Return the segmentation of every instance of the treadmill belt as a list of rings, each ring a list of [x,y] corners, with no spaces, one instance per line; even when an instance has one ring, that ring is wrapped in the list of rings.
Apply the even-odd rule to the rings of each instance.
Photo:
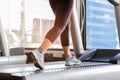
[[[50,63],[46,64],[45,69],[45,70],[40,71],[43,73],[47,73],[60,72],[64,71],[77,70],[84,70],[88,68],[88,69],[96,67],[100,67],[112,65],[110,63],[106,63],[94,62],[83,62],[79,65],[70,66],[66,66],[65,67],[64,62],[60,62],[56,63],[52,62],[54,63]]]
[[[70,66],[66,66],[64,65],[64,61],[59,61],[61,62],[49,62],[45,63],[45,69],[43,70],[40,69],[35,67],[34,64],[20,64],[8,65],[4,65],[0,66],[0,73],[7,73],[11,74],[16,73],[31,72],[39,72],[44,73],[51,72],[64,71],[71,70],[80,69],[84,69],[94,67],[98,67],[103,66],[110,65],[110,63],[106,63],[94,62],[83,62],[79,65]]]
[[[106,71],[106,69],[111,69],[112,67],[116,66],[115,69],[118,66],[120,67],[119,65],[115,65],[109,63],[93,62],[83,62],[79,65],[71,66],[66,67],[64,64],[64,60],[63,62],[55,62],[45,63],[45,69],[43,70],[37,69],[39,68],[34,67],[34,64],[24,64],[8,65],[0,66],[0,75],[2,74],[2,78],[0,77],[0,80],[5,76],[6,77],[9,73],[9,78],[11,77],[11,79],[4,79],[5,80],[92,80],[85,77],[85,75],[87,76],[92,74],[96,74],[94,75],[98,76],[98,74],[102,75],[101,74],[100,70],[101,72],[102,70],[104,74],[104,71],[105,73],[104,75],[108,77],[108,75]],[[94,80],[100,80],[98,79],[91,79]],[[117,70],[120,71],[120,69]],[[109,73],[110,70],[108,70]],[[100,72],[98,73],[96,72]],[[113,71],[112,73],[114,73]],[[101,80],[103,80],[102,78]],[[111,80],[110,78],[109,80]],[[93,75],[92,76],[93,78]]]

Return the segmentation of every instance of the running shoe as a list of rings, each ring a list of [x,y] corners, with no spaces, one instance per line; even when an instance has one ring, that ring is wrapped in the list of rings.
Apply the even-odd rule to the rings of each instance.
[[[31,56],[34,61],[34,65],[39,68],[42,69],[46,68],[45,67],[44,62],[44,55],[40,53],[40,52],[37,48],[35,51],[34,49],[31,53],[30,51]]]
[[[77,65],[81,63],[81,61],[74,57],[70,58],[67,58],[66,56],[65,62],[65,66],[68,66]]]

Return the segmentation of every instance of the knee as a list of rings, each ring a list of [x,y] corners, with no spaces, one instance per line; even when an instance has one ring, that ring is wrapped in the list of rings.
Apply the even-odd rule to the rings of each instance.
[[[64,28],[62,27],[57,27],[59,28],[54,28],[55,31],[59,34],[61,34],[64,30]]]

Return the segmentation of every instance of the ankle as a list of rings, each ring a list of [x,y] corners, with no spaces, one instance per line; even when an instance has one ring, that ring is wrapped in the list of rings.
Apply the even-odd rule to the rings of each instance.
[[[41,52],[39,53],[44,55],[45,54],[45,50],[41,48],[38,48],[38,51]]]
[[[72,55],[70,54],[64,56],[67,58],[72,58]]]

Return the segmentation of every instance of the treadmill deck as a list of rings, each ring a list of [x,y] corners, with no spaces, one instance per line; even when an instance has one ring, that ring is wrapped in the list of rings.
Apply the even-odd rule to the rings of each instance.
[[[0,80],[4,79],[5,80],[49,80],[47,79],[52,80],[92,80],[90,79],[95,80],[103,80],[107,79],[111,80],[115,80],[120,79],[118,75],[120,75],[117,73],[120,73],[120,65],[114,65],[109,63],[93,62],[83,62],[79,65],[71,66],[67,66],[67,68],[64,64],[65,62],[63,61],[61,62],[51,62],[45,63],[45,69],[43,70],[40,69],[35,67],[34,64],[20,64],[10,65],[6,65],[0,66]],[[108,75],[112,75],[116,76],[115,79],[112,79],[111,76],[109,77]],[[101,78],[100,79],[97,77],[102,76]],[[102,78],[102,77],[106,77],[107,78],[103,79]],[[6,78],[7,75],[10,78]],[[101,74],[102,72],[103,74],[103,75]]]
[[[106,63],[96,62],[83,62],[79,65],[69,66],[65,66],[64,62],[65,63],[64,61],[59,61],[61,62],[46,62],[45,65],[45,69],[43,70],[40,69],[35,67],[34,64],[20,64],[8,65],[4,65],[0,66],[0,73],[4,73],[11,74],[20,73],[33,72],[37,72],[35,71],[39,72],[38,71],[42,73],[50,72],[63,71],[76,69],[81,68],[79,69],[90,67],[94,67],[101,66],[110,65],[110,63]]]

